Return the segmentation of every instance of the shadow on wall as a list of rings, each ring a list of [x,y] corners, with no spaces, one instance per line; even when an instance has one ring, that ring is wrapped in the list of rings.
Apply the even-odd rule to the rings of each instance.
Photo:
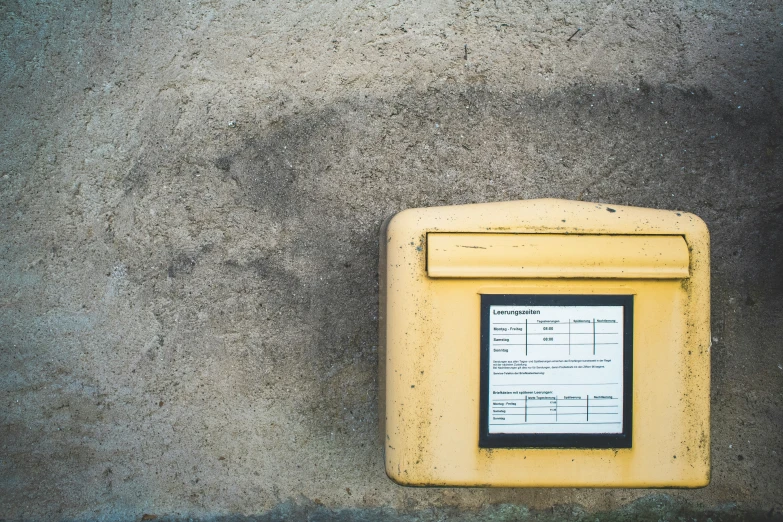
[[[272,347],[269,356],[307,362],[302,370],[320,386],[313,392],[322,410],[306,412],[315,430],[341,430],[344,426],[344,407],[372,418],[372,405],[335,366],[347,368],[365,384],[375,372],[377,289],[377,231],[382,218],[408,207],[547,197],[601,201],[638,206],[680,209],[699,214],[711,227],[716,280],[722,282],[737,276],[767,298],[780,299],[782,262],[775,253],[783,250],[781,234],[780,165],[783,110],[778,100],[763,99],[743,109],[714,98],[706,87],[651,86],[643,82],[634,88],[615,89],[580,87],[543,97],[481,88],[406,93],[393,100],[348,100],[318,112],[277,121],[266,134],[254,135],[249,129],[243,146],[214,159],[214,168],[237,184],[237,205],[252,205],[262,222],[273,223],[286,232],[277,247],[245,265],[225,264],[237,277],[263,280],[270,297],[287,311],[283,321],[294,321],[311,334],[296,354],[281,346]],[[731,260],[739,249],[743,252],[741,267]]]

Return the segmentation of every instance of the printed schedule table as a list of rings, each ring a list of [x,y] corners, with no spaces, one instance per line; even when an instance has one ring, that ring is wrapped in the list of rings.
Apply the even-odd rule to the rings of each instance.
[[[529,426],[545,425],[604,424],[621,425],[621,397],[615,397],[606,395],[591,395],[586,393],[577,395],[567,395],[560,397],[548,394],[538,395],[530,395],[526,394],[520,399],[503,399],[491,401],[491,413],[493,418],[489,426],[495,426],[494,432],[510,432],[496,427],[501,426],[516,426],[522,424]],[[616,432],[617,430],[610,429],[605,432]],[[509,430],[516,433],[521,430]],[[566,432],[574,432],[569,428]]]
[[[524,346],[526,355],[537,347],[567,347],[570,356],[573,347],[575,351],[587,347],[591,349],[592,355],[596,355],[596,349],[600,346],[622,346],[622,321],[617,321],[613,319],[577,319],[561,322],[557,320],[545,319],[524,320],[524,322],[509,322],[497,321],[493,323],[492,330],[493,335],[498,338],[492,342],[504,343],[508,346]]]

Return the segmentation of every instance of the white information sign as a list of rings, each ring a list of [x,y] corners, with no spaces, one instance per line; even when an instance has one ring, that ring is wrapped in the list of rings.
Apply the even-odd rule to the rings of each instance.
[[[623,306],[518,306],[492,305],[489,309],[488,334],[489,348],[488,433],[493,434],[618,434],[623,432]]]

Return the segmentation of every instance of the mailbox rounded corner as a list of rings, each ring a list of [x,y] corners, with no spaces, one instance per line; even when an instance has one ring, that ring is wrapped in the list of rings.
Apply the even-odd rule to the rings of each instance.
[[[388,478],[397,485],[405,487],[412,487],[421,486],[422,484],[416,481],[408,474],[407,469],[403,471],[400,467],[395,465],[392,461],[387,460],[385,468],[385,472]]]
[[[385,220],[382,226],[382,234],[387,242],[400,233],[409,235],[411,231],[417,229],[420,223],[420,214],[419,209],[405,209],[392,215]]]
[[[704,467],[703,467],[695,478],[690,486],[691,488],[698,489],[704,488],[710,485],[711,481],[711,469],[709,463],[705,463]]]
[[[709,243],[710,232],[707,223],[697,215],[689,213],[682,213],[682,217],[687,219],[686,230],[686,235],[700,238]]]

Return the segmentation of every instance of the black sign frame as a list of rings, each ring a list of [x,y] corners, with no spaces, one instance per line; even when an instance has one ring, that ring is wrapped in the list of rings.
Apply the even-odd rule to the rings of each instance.
[[[516,294],[481,294],[480,317],[480,367],[479,448],[571,448],[575,449],[606,448],[632,448],[633,350],[633,311],[634,295]],[[623,306],[623,425],[621,434],[591,434],[575,433],[505,434],[489,433],[489,312],[492,305],[522,306]]]

